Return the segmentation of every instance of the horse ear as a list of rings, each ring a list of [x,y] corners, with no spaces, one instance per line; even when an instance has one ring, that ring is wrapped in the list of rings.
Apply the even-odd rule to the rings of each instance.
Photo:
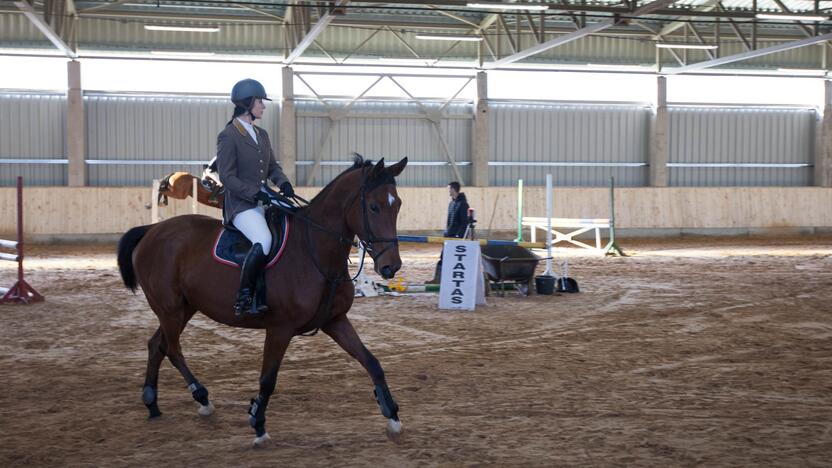
[[[397,163],[393,165],[388,167],[387,170],[392,177],[397,177],[403,170],[406,166],[409,158],[405,157]]]
[[[377,178],[384,170],[384,158],[381,158],[376,164],[373,168],[370,173],[370,178],[371,180]]]

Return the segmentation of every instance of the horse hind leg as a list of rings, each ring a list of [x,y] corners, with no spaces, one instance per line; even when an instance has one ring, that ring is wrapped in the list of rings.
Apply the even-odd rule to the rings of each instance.
[[[180,373],[184,379],[193,398],[200,406],[197,413],[202,416],[209,416],[214,413],[215,408],[208,398],[208,391],[196,378],[191,372],[182,353],[180,343],[180,335],[188,321],[195,312],[191,310],[173,319],[160,320],[166,341],[167,347],[166,354],[171,363]]]
[[[160,326],[148,341],[148,356],[146,376],[142,392],[142,400],[149,411],[149,420],[158,417],[162,414],[158,407],[157,401],[158,393],[158,376],[161,363],[165,357],[165,341]]]

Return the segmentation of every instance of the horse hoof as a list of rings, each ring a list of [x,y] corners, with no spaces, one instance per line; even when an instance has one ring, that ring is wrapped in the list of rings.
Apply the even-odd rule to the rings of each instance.
[[[386,434],[389,440],[395,443],[400,443],[402,438],[403,430],[401,422],[397,420],[389,419],[386,428]]]
[[[266,447],[269,443],[271,439],[267,432],[263,434],[265,435],[258,437],[256,437],[253,442],[253,448],[262,448]]]
[[[209,401],[208,405],[200,405],[198,412],[199,415],[205,417],[211,416],[214,412],[215,410],[214,405],[210,402]]]

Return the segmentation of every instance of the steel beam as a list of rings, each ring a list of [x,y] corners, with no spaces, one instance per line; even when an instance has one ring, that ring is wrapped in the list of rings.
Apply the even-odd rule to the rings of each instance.
[[[560,36],[537,45],[515,53],[509,56],[488,64],[484,64],[484,68],[491,69],[500,67],[517,61],[576,40],[608,28],[613,26],[617,23],[615,19],[608,19]],[[660,9],[677,0],[657,0],[636,9],[631,15],[638,16],[648,14]]]
[[[814,32],[807,26],[803,23],[799,21],[793,21],[799,28],[807,37],[811,37],[816,36],[815,32]],[[773,0],[784,13],[793,13],[781,0]],[[832,44],[827,44],[828,47],[832,48]]]
[[[695,28],[694,24],[688,24],[689,29],[700,44],[707,44],[700,32]],[[705,51],[708,56],[712,59],[718,58],[717,57],[713,50],[706,49]]]
[[[440,14],[453,19],[462,23],[466,24],[475,28],[480,28],[479,24],[468,20],[458,15],[442,10],[438,7],[434,5],[427,5],[427,7],[435,11]]]
[[[665,42],[661,37],[658,31],[655,30],[641,21],[635,21],[631,22],[634,24],[649,32],[654,35],[658,42]],[[665,49],[680,65],[684,65],[684,63],[677,53],[672,49]],[[657,58],[661,51],[657,49]],[[657,60],[657,65],[659,65],[660,60]]]
[[[535,39],[536,42],[539,43],[543,42],[542,37],[538,34],[538,30],[535,26],[534,21],[531,15],[532,14],[526,13],[525,16],[527,20],[530,31],[533,35]]]
[[[832,32],[827,34],[781,44],[761,49],[751,51],[747,51],[742,53],[702,62],[682,67],[664,70],[668,74],[678,74],[692,72],[725,64],[750,59],[788,50],[804,47],[810,45],[832,40]]]
[[[418,59],[422,59],[422,58],[415,49],[396,32],[390,27],[385,27],[406,49]]]
[[[498,18],[498,22],[500,26],[503,30],[505,34],[513,53],[518,53],[518,48],[515,42],[511,32],[508,27],[503,16],[499,14]]]
[[[493,69],[501,67],[559,46],[587,36],[593,33],[610,27],[614,24],[612,19],[597,23],[590,26],[559,36],[555,38],[496,61],[482,65],[484,69]]]
[[[755,48],[753,44],[748,41],[744,36],[740,30],[738,25],[732,19],[728,18],[729,23],[736,36],[741,40],[744,46],[747,51],[753,50]],[[725,10],[724,6],[719,1],[719,7],[722,11],[726,11]]]
[[[115,0],[115,1],[94,6],[80,10],[78,10],[78,13],[85,13],[99,10],[108,9],[126,3],[136,0]]]
[[[433,113],[427,108],[417,99],[402,85],[393,77],[389,75],[389,79],[405,93],[411,101],[415,103],[430,120],[434,129],[438,136],[443,150],[450,164],[453,173],[457,181],[464,185],[464,181],[458,168],[441,128],[439,124],[442,114],[442,110]]]
[[[378,29],[374,31],[358,45],[345,56],[339,63],[344,63],[364,46],[368,42],[383,29]]]
[[[334,15],[330,9],[324,16],[319,19],[299,42],[297,46],[289,53],[284,61],[285,65],[289,65],[295,60],[300,57],[303,53],[317,38],[334,18]],[[349,0],[338,0],[331,8],[341,7],[349,3]]]
[[[40,15],[37,14],[32,6],[28,2],[20,0],[13,3],[34,25],[50,42],[70,59],[77,59],[77,53],[62,39],[60,35],[53,30]]]
[[[683,27],[687,23],[683,21],[675,21],[666,25],[659,31],[658,35],[663,36],[667,35]],[[719,0],[708,0],[707,2],[694,8],[694,11],[699,12],[708,12],[713,10],[719,2]],[[681,16],[675,19],[685,19],[690,16]]]

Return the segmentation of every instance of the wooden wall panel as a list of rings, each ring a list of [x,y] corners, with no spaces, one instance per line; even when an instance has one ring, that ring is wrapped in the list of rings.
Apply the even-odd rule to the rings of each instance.
[[[778,228],[832,227],[832,188],[812,187],[777,188],[704,188],[669,187],[665,188],[624,188],[616,190],[617,226],[621,228],[670,229]],[[26,233],[36,235],[69,235],[122,233],[134,226],[148,224],[151,218],[151,189],[144,187],[28,187],[24,195]],[[436,231],[444,228],[448,197],[446,188],[399,187],[398,191],[404,203],[397,226],[402,231]],[[511,230],[516,229],[516,190],[512,188],[471,188],[463,189],[472,207],[476,209],[480,229]],[[600,218],[609,217],[608,189],[599,188],[556,188],[554,192],[554,216],[559,217]],[[11,239],[15,229],[15,193],[13,188],[0,188],[0,236]],[[524,215],[529,216],[545,216],[544,188],[532,187],[524,191]],[[171,200],[169,207],[160,209],[163,217],[190,213],[191,205],[189,200]],[[198,213],[220,218],[220,211],[200,205]],[[314,188],[300,188],[298,193],[309,199],[318,191]]]

